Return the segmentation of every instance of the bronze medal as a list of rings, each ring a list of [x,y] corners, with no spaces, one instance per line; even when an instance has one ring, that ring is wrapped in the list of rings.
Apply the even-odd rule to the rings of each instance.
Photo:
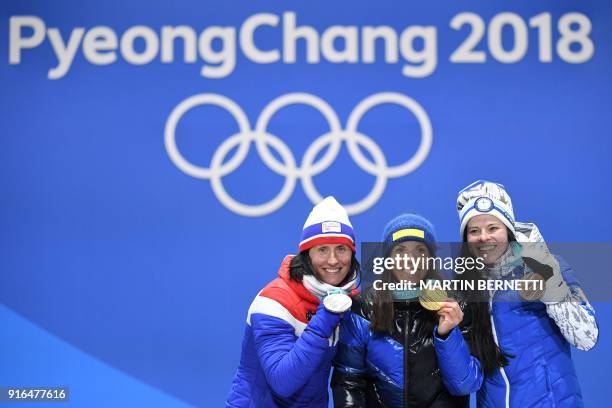
[[[539,273],[531,272],[524,276],[523,280],[526,280],[536,282],[541,281],[541,285],[542,289],[539,289],[540,284],[535,283],[536,287],[534,288],[530,282],[529,288],[524,289],[519,291],[520,296],[525,300],[530,301],[536,301],[542,298],[544,294],[546,287],[546,281]]]

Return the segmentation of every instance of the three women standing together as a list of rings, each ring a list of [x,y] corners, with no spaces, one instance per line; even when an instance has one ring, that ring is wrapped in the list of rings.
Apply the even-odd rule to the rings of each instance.
[[[597,342],[598,330],[593,311],[570,268],[563,260],[549,253],[535,225],[516,222],[510,198],[502,185],[479,180],[459,192],[457,203],[463,247],[461,256],[483,259],[485,268],[473,269],[456,277],[473,281],[490,280],[540,279],[545,282],[545,290],[535,299],[513,290],[455,292],[438,302],[437,310],[428,310],[419,300],[419,290],[386,290],[364,289],[357,297],[359,265],[355,257],[355,243],[352,227],[344,209],[331,196],[315,206],[304,226],[299,255],[283,260],[278,278],[266,286],[253,301],[248,313],[240,363],[227,403],[228,407],[327,407],[330,368],[334,367],[331,382],[334,407],[469,407],[469,395],[476,391],[478,407],[582,407],[582,399],[570,352],[570,345],[586,351]],[[386,256],[432,257],[436,255],[436,233],[430,222],[417,214],[403,214],[390,221],[384,229],[383,238]],[[440,272],[420,265],[411,269],[391,268],[383,272],[381,280],[388,282],[442,280]],[[339,292],[353,297],[351,311],[327,301]]]

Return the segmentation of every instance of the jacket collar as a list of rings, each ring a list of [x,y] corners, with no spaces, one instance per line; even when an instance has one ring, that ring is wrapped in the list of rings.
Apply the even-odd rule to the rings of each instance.
[[[287,255],[282,262],[278,272],[279,277],[286,282],[287,285],[301,298],[308,302],[318,306],[320,300],[305,287],[301,282],[297,282],[291,279],[290,280],[289,267],[294,256],[295,255]],[[359,290],[357,286],[354,286],[348,296],[353,297],[359,294]]]

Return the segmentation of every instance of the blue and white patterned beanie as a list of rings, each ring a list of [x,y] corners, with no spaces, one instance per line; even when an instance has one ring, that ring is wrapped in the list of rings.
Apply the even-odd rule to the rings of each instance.
[[[463,240],[466,227],[470,219],[476,216],[486,214],[494,216],[498,219],[516,236],[515,219],[511,199],[502,184],[482,180],[478,180],[458,192],[457,205],[457,209],[460,221],[460,235]]]

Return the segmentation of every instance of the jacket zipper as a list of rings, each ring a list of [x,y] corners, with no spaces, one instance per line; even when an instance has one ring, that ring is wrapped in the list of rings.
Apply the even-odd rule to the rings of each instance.
[[[503,367],[499,367],[500,371],[506,387],[505,392],[505,407],[508,408],[510,407],[509,401],[510,395],[510,385],[507,376]],[[494,320],[492,307],[493,297],[496,292],[492,292],[489,303],[490,317],[492,329],[493,334],[495,343],[499,346],[499,343],[496,331]]]

